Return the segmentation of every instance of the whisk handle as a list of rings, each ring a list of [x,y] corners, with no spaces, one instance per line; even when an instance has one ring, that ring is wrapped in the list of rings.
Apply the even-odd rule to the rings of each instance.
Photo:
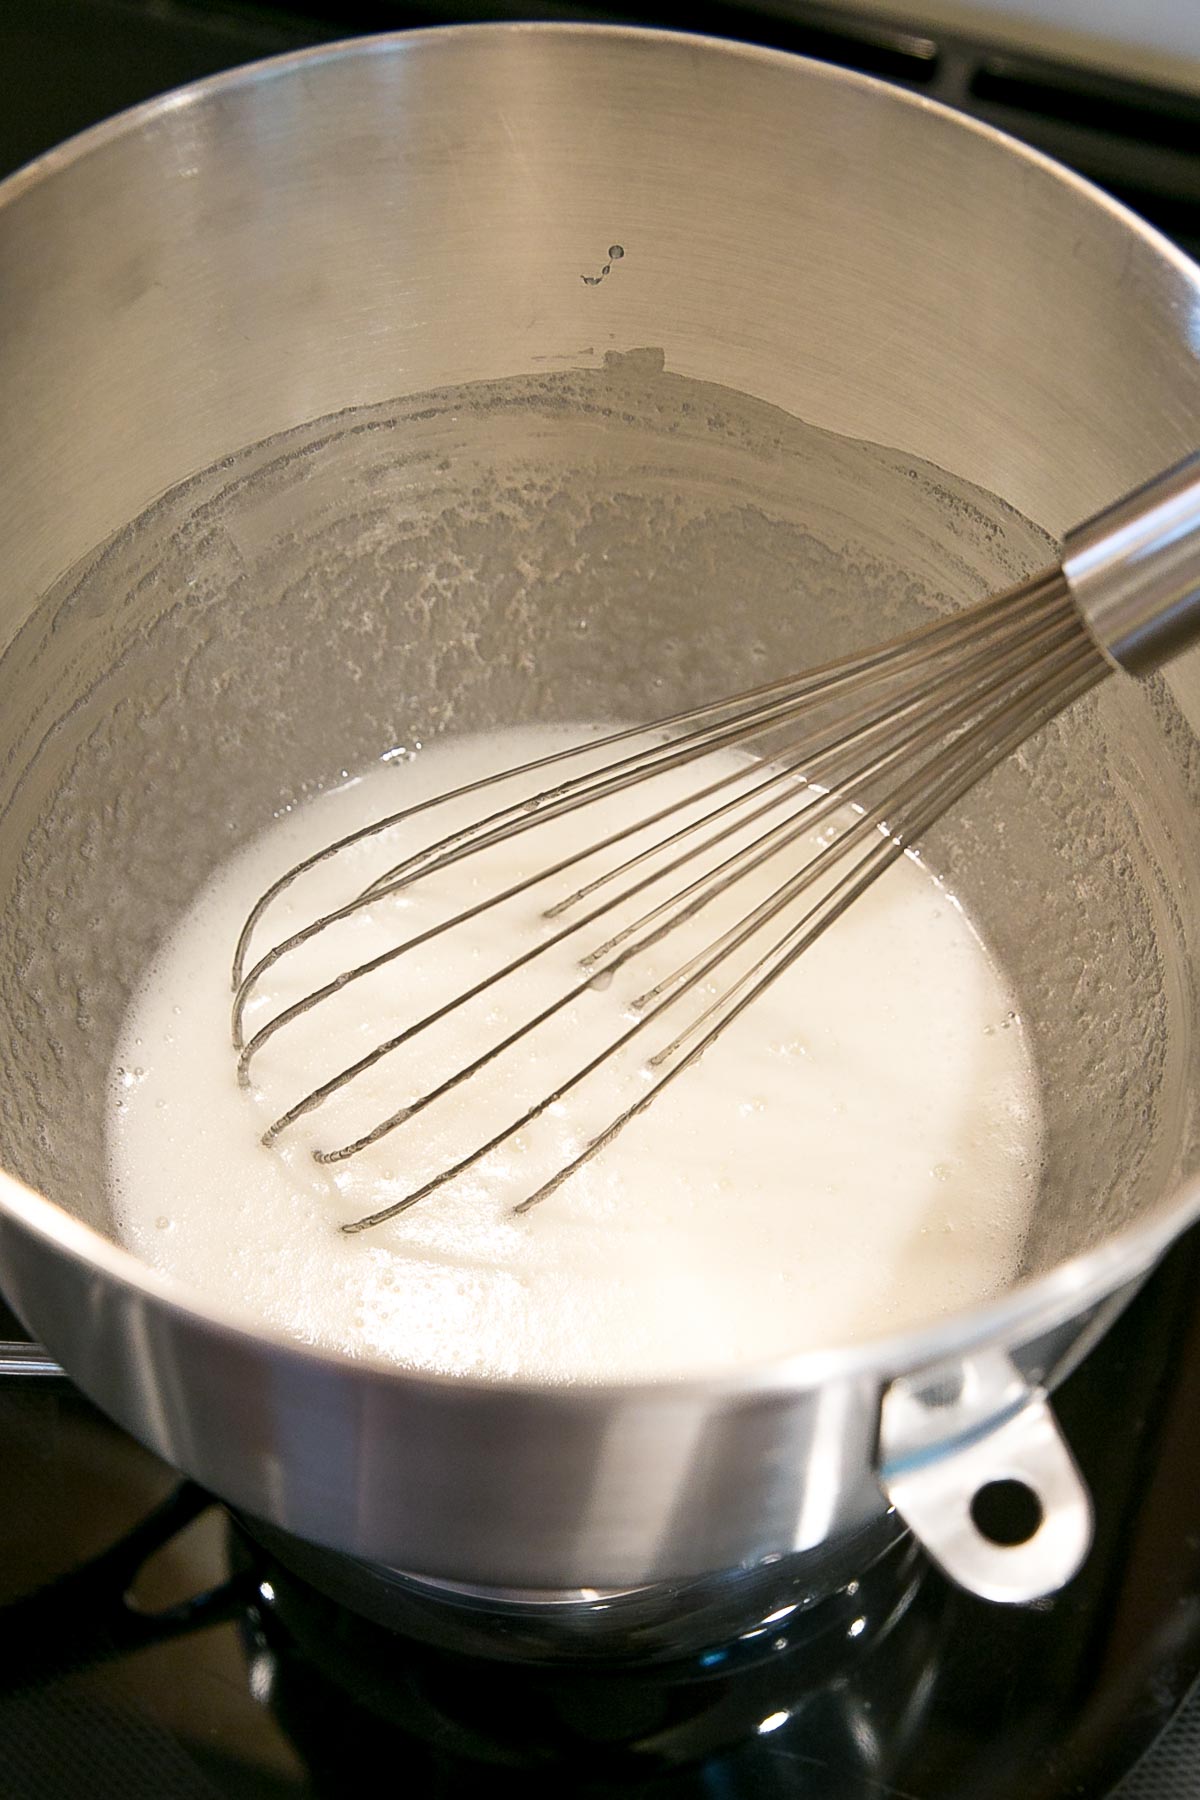
[[[1200,453],[1195,453],[1069,532],[1065,540],[1060,566],[1073,597],[1098,644],[1115,664],[1134,673],[1149,671],[1200,639]]]

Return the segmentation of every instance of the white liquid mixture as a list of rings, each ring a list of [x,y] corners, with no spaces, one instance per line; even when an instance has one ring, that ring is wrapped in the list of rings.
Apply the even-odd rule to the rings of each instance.
[[[338,1227],[394,1203],[504,1129],[641,1017],[630,1002],[772,892],[786,870],[770,864],[611,980],[588,988],[530,1038],[348,1160],[320,1166],[311,1153],[344,1145],[408,1106],[582,980],[579,958],[666,893],[669,883],[573,935],[378,1063],[263,1148],[264,1128],[318,1084],[588,910],[545,919],[546,908],[593,874],[588,863],[409,951],[284,1027],[253,1058],[250,1089],[238,1087],[229,1034],[229,963],[240,926],[258,894],[304,854],[383,815],[581,739],[581,732],[522,729],[404,754],[284,817],[219,873],[167,942],[129,1011],[115,1065],[109,1170],[122,1240],[201,1299],[317,1344],[430,1370],[567,1381],[701,1374],[890,1331],[990,1297],[1013,1278],[1038,1179],[1040,1127],[1035,1080],[1012,999],[957,904],[914,859],[903,858],[624,1132],[529,1213],[512,1209],[646,1088],[649,1056],[691,1015],[673,1012],[485,1158],[396,1218],[353,1236]],[[367,907],[284,958],[257,984],[245,1014],[248,1035],[337,972],[378,955],[660,803],[675,778],[546,826]],[[293,885],[262,921],[251,959],[357,893],[401,858],[480,807],[412,819],[327,861]],[[705,777],[748,765],[708,760]],[[488,794],[487,811],[519,790]]]

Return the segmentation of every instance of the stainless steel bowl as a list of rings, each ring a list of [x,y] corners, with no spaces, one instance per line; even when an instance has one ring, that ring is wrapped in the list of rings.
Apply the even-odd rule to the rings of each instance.
[[[1045,1399],[1199,1207],[1197,936],[1200,929],[1200,671],[1194,658],[1148,689],[1118,680],[992,778],[927,848],[970,904],[1017,988],[1043,1076],[1050,1130],[1043,1193],[1020,1284],[993,1303],[904,1334],[694,1382],[587,1389],[426,1377],[314,1350],[215,1310],[137,1262],[113,1240],[103,1177],[104,1089],[119,1015],[146,954],[216,860],[287,799],[403,737],[514,719],[658,713],[780,665],[836,653],[1028,571],[1062,530],[1193,445],[1200,416],[1200,273],[1145,225],[1042,157],[921,99],[839,71],[752,49],[636,31],[506,25],[383,38],[284,59],[176,93],[84,135],[0,187],[0,378],[8,405],[0,468],[0,1122],[0,1282],[26,1322],[102,1407],[169,1459],[269,1526],[370,1562],[491,1591],[634,1587],[828,1550],[896,1506],[947,1571],[983,1594],[1024,1599],[1065,1581],[1087,1548],[1090,1506]],[[972,1523],[973,1495],[1002,1475],[1036,1489],[1044,1522],[1025,1545],[998,1547]]]

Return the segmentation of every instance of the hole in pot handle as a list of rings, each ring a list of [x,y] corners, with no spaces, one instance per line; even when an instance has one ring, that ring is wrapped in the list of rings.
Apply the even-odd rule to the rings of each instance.
[[[880,1477],[884,1492],[931,1558],[954,1582],[984,1599],[1025,1603],[1056,1591],[1079,1569],[1091,1544],[1093,1515],[1089,1493],[1043,1392],[1028,1385],[1003,1351],[988,1351],[965,1360],[953,1370],[895,1380],[885,1394],[881,1412]],[[997,1483],[1014,1483],[1025,1490],[1033,1528],[1020,1542],[1000,1542],[980,1529],[975,1516],[977,1497]]]

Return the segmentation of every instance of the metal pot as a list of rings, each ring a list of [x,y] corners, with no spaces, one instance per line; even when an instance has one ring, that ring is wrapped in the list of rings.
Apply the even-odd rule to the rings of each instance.
[[[1087,1549],[1090,1504],[1044,1396],[1087,1350],[1199,1205],[1200,668],[1193,659],[1147,689],[1118,679],[989,780],[926,850],[963,893],[1016,986],[1046,1087],[1048,1163],[1022,1281],[995,1303],[888,1338],[688,1383],[568,1390],[423,1376],[315,1350],[214,1311],[133,1259],[112,1238],[102,1173],[107,1070],[122,1006],[154,941],[216,860],[289,797],[405,736],[508,719],[653,714],[878,636],[1032,569],[1061,530],[1192,446],[1200,417],[1200,272],[1135,218],[1039,156],[922,100],[856,76],[762,51],[632,30],[510,26],[389,37],[287,58],[174,94],[84,135],[0,188],[0,379],[9,402],[0,479],[0,1100],[0,1281],[23,1318],[87,1393],[131,1431],[242,1510],[300,1539],[438,1581],[517,1591],[679,1582],[849,1543],[893,1503],[945,1570],[983,1595],[1023,1600],[1065,1581]],[[1037,1492],[1043,1523],[1023,1545],[997,1546],[972,1521],[975,1493],[1007,1476]]]

